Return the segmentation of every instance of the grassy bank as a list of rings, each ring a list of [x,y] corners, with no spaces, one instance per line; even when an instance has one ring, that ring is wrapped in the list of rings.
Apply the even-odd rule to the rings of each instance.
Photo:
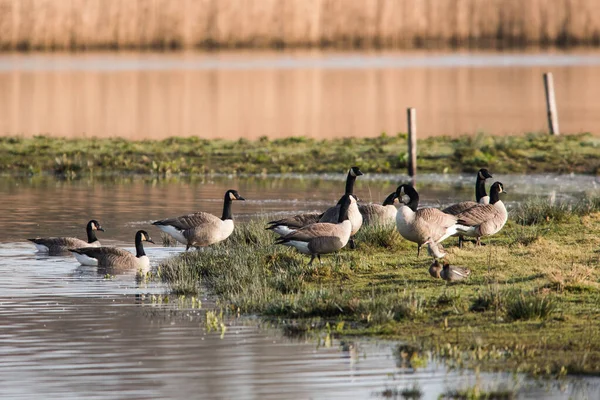
[[[0,28],[0,49],[10,50],[103,49],[155,49],[301,47],[384,48],[401,48],[443,46],[469,46],[486,47],[535,44],[545,45],[598,44],[600,40],[600,19],[591,17],[597,12],[595,0],[532,1],[506,0],[421,1],[417,0],[378,1],[350,0],[254,0],[236,1],[138,0],[107,0],[97,3],[84,0],[0,0]]]
[[[357,236],[358,250],[345,249],[338,254],[325,257],[322,265],[307,266],[308,258],[288,249],[273,245],[274,235],[264,229],[264,221],[255,221],[239,226],[227,242],[202,252],[190,252],[166,261],[159,267],[160,274],[170,285],[174,293],[194,295],[202,284],[214,293],[226,312],[258,314],[279,321],[289,333],[301,333],[321,327],[336,335],[375,335],[396,338],[406,343],[400,350],[409,364],[422,362],[424,352],[431,351],[455,366],[527,372],[540,375],[581,374],[600,374],[600,252],[600,198],[589,198],[577,204],[549,204],[544,200],[533,201],[514,210],[504,230],[496,237],[485,240],[486,246],[476,248],[471,244],[460,250],[452,237],[446,244],[450,263],[471,268],[471,277],[464,283],[450,284],[431,278],[427,270],[431,262],[427,256],[416,257],[416,245],[404,240],[392,229],[376,228],[362,229]]]
[[[6,173],[31,174],[49,173],[67,177],[111,173],[135,173],[160,175],[218,173],[234,174],[339,172],[347,169],[349,165],[358,165],[367,173],[405,173],[407,163],[407,146],[406,135],[387,136],[383,134],[379,137],[324,140],[301,138],[248,141],[207,140],[196,138],[172,138],[160,141],[129,141],[121,139],[61,139],[45,137],[25,138],[0,138],[0,169]],[[440,137],[421,139],[418,144],[418,170],[424,172],[473,172],[482,164],[499,173],[522,173],[543,172],[600,174],[600,139],[589,134],[567,135],[555,137],[544,134],[527,134],[516,136],[498,137],[481,134],[456,138]]]

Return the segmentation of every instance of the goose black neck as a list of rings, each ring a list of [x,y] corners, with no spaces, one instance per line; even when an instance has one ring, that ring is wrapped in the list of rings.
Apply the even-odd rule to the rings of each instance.
[[[232,219],[232,214],[231,209],[232,201],[230,197],[229,192],[226,192],[224,200],[223,211],[221,219],[224,221],[230,219]]]
[[[348,212],[350,204],[351,204],[350,195],[346,194],[341,198],[340,203],[340,209],[339,214],[338,223],[341,223],[349,219]]]
[[[478,174],[476,182],[476,201],[479,202],[482,198],[487,196],[486,190],[485,187],[485,179],[482,179],[479,174]]]
[[[95,233],[95,230],[93,230],[91,224],[88,224],[88,225],[86,229],[87,233],[88,243],[92,243],[98,240]]]
[[[353,194],[354,185],[357,177],[354,175],[353,175],[352,171],[349,171],[346,182],[345,193],[346,194]]]
[[[142,240],[141,233],[137,232],[139,233],[136,233],[135,241],[136,253],[136,257],[138,257],[138,258],[146,255],[142,242]]]
[[[406,205],[414,212],[416,212],[418,207],[419,201],[419,196],[417,191],[411,186],[407,185],[406,187],[405,185],[405,194],[409,196],[410,200]]]
[[[500,191],[500,187],[494,184],[490,190],[490,204],[494,204],[500,200],[500,195],[499,197]]]

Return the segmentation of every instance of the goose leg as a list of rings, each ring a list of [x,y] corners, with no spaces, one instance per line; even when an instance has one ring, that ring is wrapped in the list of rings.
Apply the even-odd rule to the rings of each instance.
[[[418,245],[417,257],[421,256],[420,255],[420,253],[421,247],[422,245]]]
[[[320,254],[317,255],[320,265],[322,265],[322,261],[320,255]]]
[[[461,248],[462,248],[463,244],[464,241],[462,236],[459,236],[458,243],[458,247]]]
[[[350,238],[349,241],[349,247],[352,249],[356,249],[356,245],[353,238]]]
[[[186,253],[190,248],[191,247],[193,247],[188,243],[186,246],[186,251],[185,249]]]
[[[311,266],[315,258],[315,255],[311,255],[311,258],[308,264],[308,266]]]

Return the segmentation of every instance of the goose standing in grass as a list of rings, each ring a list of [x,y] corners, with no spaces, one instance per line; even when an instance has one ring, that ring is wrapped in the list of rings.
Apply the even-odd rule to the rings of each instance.
[[[271,230],[281,236],[284,236],[302,227],[319,222],[327,222],[336,223],[339,218],[340,202],[335,206],[331,207],[322,213],[314,212],[298,214],[291,217],[281,219],[268,222],[267,230]],[[346,179],[345,194],[353,195],[355,182],[357,177],[363,175],[359,168],[355,166],[350,168]],[[358,210],[356,203],[349,211],[349,217],[353,227],[353,235],[359,230],[362,224],[362,216]]]
[[[460,213],[456,216],[459,220],[460,225],[458,231],[460,234],[476,238],[476,244],[480,246],[480,238],[493,235],[500,231],[507,221],[508,214],[504,204],[500,199],[500,193],[505,193],[502,182],[495,182],[490,189],[490,204],[487,205],[479,204],[468,209]]]
[[[485,184],[486,180],[492,178],[492,176],[487,169],[483,168],[478,171],[476,180],[475,187],[476,202],[472,201],[466,201],[457,203],[450,206],[442,210],[444,212],[448,214],[456,215],[478,204],[489,204],[491,198],[486,194]],[[459,240],[458,246],[461,247],[464,241],[463,237],[460,233],[458,234]]]
[[[86,226],[87,236],[87,241],[72,237],[51,237],[28,239],[30,241],[34,243],[38,252],[47,253],[50,255],[60,255],[66,253],[68,254],[69,249],[83,247],[99,247],[101,246],[96,236],[96,231],[105,231],[97,220],[90,220]]]
[[[487,169],[483,168],[478,171],[475,186],[476,202],[472,201],[466,201],[457,203],[450,206],[442,210],[444,212],[448,214],[456,215],[478,204],[489,204],[491,198],[486,194],[485,184],[486,180],[493,178]]]
[[[186,245],[186,252],[191,247],[205,247],[222,241],[226,239],[230,236],[234,229],[233,215],[231,209],[233,201],[246,200],[235,190],[228,190],[225,194],[222,216],[220,219],[212,214],[203,212],[199,212],[178,217],[161,220],[152,223],[154,225],[178,241]]]
[[[419,256],[421,247],[427,240],[432,239],[435,243],[439,243],[458,232],[458,217],[447,214],[436,208],[426,208],[418,209],[419,195],[412,185],[408,184],[403,184],[398,187],[395,194],[402,205],[398,210],[396,218],[396,226],[399,233],[407,240],[417,243],[418,247],[417,257]],[[405,196],[409,198],[405,202]]]
[[[394,191],[384,200],[382,205],[378,204],[370,204],[362,205],[358,207],[363,219],[363,224],[366,226],[387,226],[394,225],[396,220],[397,210],[394,204],[397,198],[396,194]]]
[[[150,265],[149,259],[146,254],[142,242],[145,241],[154,243],[148,233],[143,230],[138,230],[135,236],[135,240],[136,254],[134,255],[130,252],[121,248],[111,247],[88,247],[73,249],[69,250],[82,265],[96,265],[102,268],[117,268],[127,270],[142,268],[144,270],[148,269]]]
[[[345,194],[340,201],[340,209],[337,223],[329,223],[319,222],[301,228],[285,236],[278,239],[275,243],[293,247],[303,254],[312,255],[309,264],[310,266],[316,257],[321,261],[321,254],[326,254],[335,252],[341,249],[347,244],[350,239],[352,229],[352,225],[349,219],[349,209],[352,204],[356,204],[355,198],[349,194]]]
[[[358,208],[357,199],[358,198],[354,197],[355,201],[351,203],[347,213],[352,226],[352,231],[350,241],[350,248],[354,249],[356,247],[352,237],[356,234],[363,224],[363,218]],[[363,175],[363,174],[358,167],[355,166],[350,168],[346,180],[345,195],[354,196],[354,190],[355,182],[357,177]],[[334,206],[326,210],[320,218],[319,222],[337,223],[339,219],[341,207],[341,200]]]

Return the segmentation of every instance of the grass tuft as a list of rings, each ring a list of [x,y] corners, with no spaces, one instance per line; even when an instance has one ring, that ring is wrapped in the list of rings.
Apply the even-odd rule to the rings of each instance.
[[[506,295],[506,312],[508,317],[512,320],[531,320],[533,319],[544,320],[550,317],[556,310],[556,302],[552,296],[548,295],[543,295],[535,293],[526,293],[513,291]]]

